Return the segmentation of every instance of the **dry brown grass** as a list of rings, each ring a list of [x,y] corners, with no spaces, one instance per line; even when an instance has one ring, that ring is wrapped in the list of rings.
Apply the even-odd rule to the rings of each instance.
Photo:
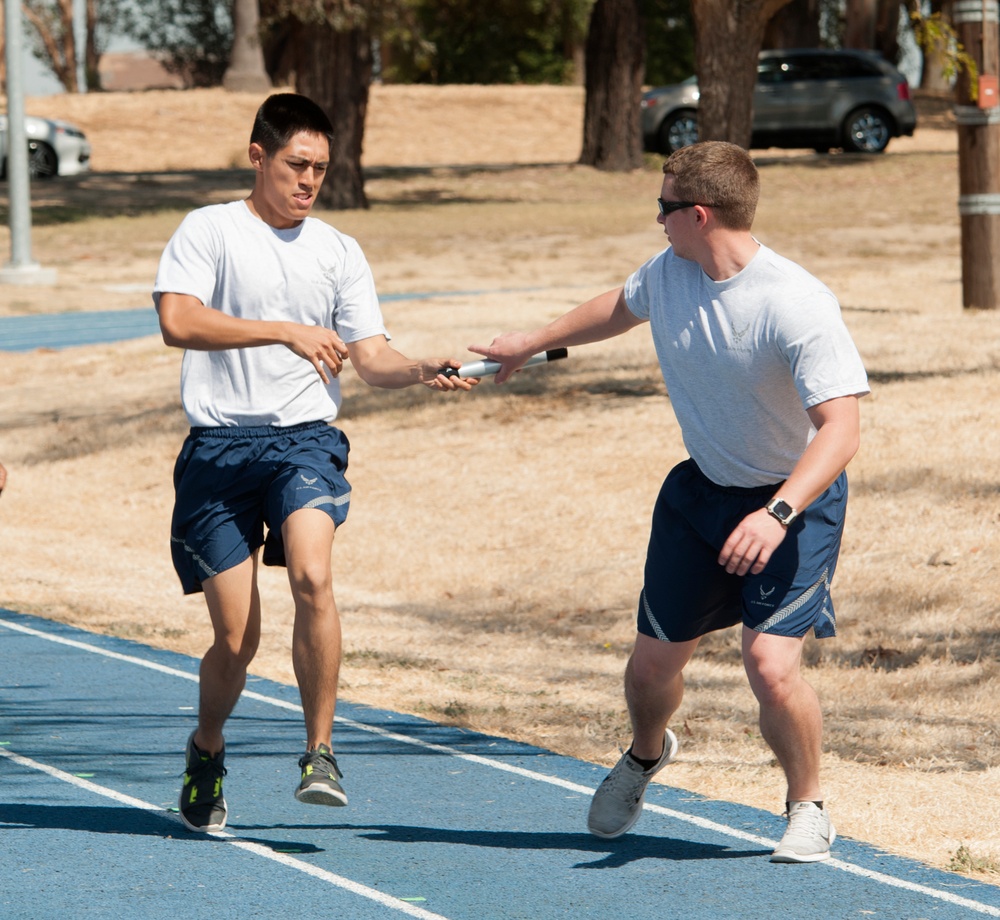
[[[1000,315],[961,310],[955,145],[951,131],[925,129],[875,159],[760,152],[765,193],[756,233],[832,285],[872,375],[874,394],[863,404],[863,449],[851,466],[852,510],[835,592],[841,636],[808,646],[809,675],[823,699],[826,723],[825,786],[840,831],[894,851],[997,881],[1000,861],[996,814],[1000,751],[996,702],[1000,688],[1000,433],[994,403],[1000,380]],[[487,382],[463,399],[367,390],[347,371],[344,427],[351,438],[354,503],[333,555],[346,636],[344,697],[531,742],[588,760],[611,764],[629,735],[619,685],[631,638],[649,513],[661,477],[684,452],[643,329],[496,388]],[[362,241],[382,292],[485,291],[384,304],[396,344],[409,354],[456,352],[503,329],[533,325],[614,284],[663,243],[651,205],[659,186],[658,163],[630,175],[606,175],[572,166],[579,145],[579,90],[508,88],[377,88],[366,150],[372,210],[325,216]],[[200,656],[209,638],[200,598],[181,598],[166,552],[171,466],[185,427],[176,396],[179,355],[151,340],[4,357],[0,363],[0,457],[12,472],[0,509],[1,605]],[[188,206],[239,194],[247,175],[235,168],[255,101],[206,92],[40,100],[83,125],[95,144],[95,167],[112,172],[36,188],[35,258],[60,272],[55,289],[0,289],[0,314],[142,305],[162,245]],[[682,754],[662,780],[707,795],[779,811],[783,782],[758,732],[734,634],[712,635],[690,670],[689,693],[677,720]],[[256,671],[289,683],[290,603],[281,571],[264,572],[265,638]],[[110,143],[142,123],[141,143]],[[471,521],[471,534],[449,537],[450,528]],[[443,168],[447,164],[493,164],[490,169]]]

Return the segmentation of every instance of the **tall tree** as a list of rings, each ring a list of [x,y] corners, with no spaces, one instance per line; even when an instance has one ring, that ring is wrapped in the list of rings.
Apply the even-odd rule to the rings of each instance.
[[[51,3],[44,0],[24,0],[22,7],[25,17],[35,30],[34,55],[47,64],[66,91],[72,93],[80,91],[73,21],[73,0],[55,0]]]
[[[120,27],[124,0],[84,0],[84,44],[82,49],[77,48],[74,32],[74,0],[23,0],[21,6],[25,18],[32,27],[29,36],[34,56],[52,72],[67,92],[78,92],[101,89],[99,68],[107,37]],[[79,69],[81,49],[84,63],[84,82],[80,84]],[[0,39],[0,57],[4,45]],[[4,66],[0,62],[0,78]],[[3,0],[0,0],[0,13],[3,8]]]
[[[579,163],[610,171],[626,171],[642,165],[642,141],[639,103],[644,75],[644,27],[640,0],[596,0],[592,9],[586,44],[583,147]]]
[[[132,0],[132,6],[121,29],[156,55],[168,72],[180,76],[186,87],[215,86],[220,84],[230,59],[233,41],[232,0],[159,0],[155,3],[143,3],[139,0]]]
[[[294,76],[296,90],[313,99],[330,117],[335,132],[330,165],[319,199],[321,205],[336,209],[367,208],[361,157],[369,92],[373,74],[372,30],[380,26],[388,5],[379,0],[269,0],[264,18],[274,56],[284,72]]]
[[[944,41],[921,41],[918,35],[918,44],[922,57],[920,88],[927,91],[944,93],[951,89],[951,78],[949,62],[950,42]],[[911,19],[917,26],[926,21],[940,21],[944,11],[945,0],[930,0],[925,17],[922,12],[923,4],[918,0],[909,0],[909,11]]]
[[[749,149],[752,130],[752,101],[757,72],[757,61],[767,23],[790,0],[691,0],[695,27],[695,55],[700,94],[698,119],[700,140],[725,140]]]
[[[259,33],[260,15],[258,0],[233,0],[233,43],[229,64],[223,76],[223,85],[227,90],[235,92],[252,92],[265,93],[272,85],[266,71]]]

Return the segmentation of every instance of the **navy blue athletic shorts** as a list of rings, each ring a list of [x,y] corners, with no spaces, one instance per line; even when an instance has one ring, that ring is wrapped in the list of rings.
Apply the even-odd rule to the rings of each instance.
[[[776,635],[802,637],[812,628],[817,639],[835,636],[836,626],[830,588],[839,555],[847,502],[847,479],[844,473],[791,524],[784,539],[760,574],[730,575],[717,561],[722,546],[743,517],[763,507],[775,494],[780,483],[758,488],[734,488],[717,486],[689,459],[673,469],[663,484],[655,505],[637,619],[639,633],[670,642],[687,641],[741,622],[755,631]]]
[[[343,432],[323,421],[286,427],[193,427],[182,447],[174,468],[175,505],[171,525],[172,560],[186,595],[202,591],[201,582],[244,561],[263,544],[265,565],[285,565],[280,526],[293,511],[313,507],[325,511],[338,527],[347,517],[351,493],[345,474],[348,463],[349,442]]]

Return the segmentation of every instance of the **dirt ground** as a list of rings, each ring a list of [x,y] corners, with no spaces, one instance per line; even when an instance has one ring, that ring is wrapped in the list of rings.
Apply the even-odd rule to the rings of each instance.
[[[872,378],[873,394],[863,404],[863,448],[851,466],[852,509],[835,591],[840,636],[807,644],[808,673],[825,706],[825,792],[840,833],[993,882],[1000,878],[1000,835],[996,828],[999,762],[1000,612],[996,583],[1000,544],[1000,434],[994,402],[1000,376],[1000,316],[962,309],[956,143],[947,103],[926,99],[917,136],[893,141],[884,157],[817,156],[807,151],[757,151],[764,189],[756,231],[766,243],[808,267],[836,291]],[[684,453],[645,330],[639,329],[498,388],[487,382],[463,398],[369,390],[346,370],[343,426],[351,439],[352,509],[334,549],[336,589],[345,629],[343,697],[526,741],[607,765],[630,740],[620,684],[632,637],[650,509],[662,476]],[[575,165],[582,127],[582,90],[550,87],[374,87],[365,150],[371,210],[321,215],[362,242],[383,295],[429,293],[422,300],[385,300],[384,309],[396,346],[409,355],[455,353],[504,329],[530,327],[617,283],[665,242],[654,220],[659,162],[630,174],[602,174]],[[0,459],[11,472],[0,506],[0,605],[198,656],[209,636],[201,598],[182,598],[169,562],[170,471],[186,426],[176,397],[180,355],[151,338],[115,345],[0,355]],[[75,120],[95,145],[92,175],[34,186],[34,256],[59,274],[55,286],[0,288],[0,315],[146,306],[158,255],[187,208],[244,194],[246,137],[258,99],[213,90],[32,99],[29,110]],[[675,721],[682,749],[662,781],[706,795],[781,811],[781,773],[762,743],[734,632],[709,637],[689,673],[687,698]],[[282,572],[264,571],[265,635],[254,671],[288,683],[291,609]]]

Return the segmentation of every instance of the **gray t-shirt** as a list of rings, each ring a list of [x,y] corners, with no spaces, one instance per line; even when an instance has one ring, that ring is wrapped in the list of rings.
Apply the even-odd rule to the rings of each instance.
[[[688,452],[706,476],[721,486],[752,487],[776,483],[788,477],[816,431],[805,410],[836,397],[868,394],[867,376],[858,352],[844,324],[836,298],[828,288],[795,263],[762,246],[751,261],[736,277],[715,283],[696,262],[679,257],[669,248],[652,258],[629,277],[625,285],[626,304],[635,316],[649,321],[661,370]]]
[[[194,296],[205,305],[230,315],[248,319],[289,321],[333,329],[347,343],[386,333],[369,265],[356,241],[316,218],[307,218],[293,229],[277,230],[252,214],[244,200],[201,208],[189,213],[167,244],[159,264],[152,297],[158,309],[160,294],[169,292]],[[191,426],[285,426],[314,421],[334,421],[342,401],[338,378],[325,385],[312,364],[281,344],[249,348],[206,351],[188,349],[182,357],[181,400]]]

